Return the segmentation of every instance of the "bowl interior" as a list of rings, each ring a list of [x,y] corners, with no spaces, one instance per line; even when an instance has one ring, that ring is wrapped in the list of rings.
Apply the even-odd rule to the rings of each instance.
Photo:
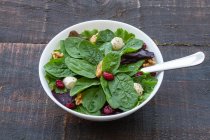
[[[51,57],[51,53],[57,48],[59,47],[59,41],[67,38],[70,31],[75,30],[80,33],[85,30],[97,29],[100,30],[109,29],[115,32],[117,28],[122,28],[136,35],[136,38],[143,40],[147,45],[148,46],[148,50],[154,52],[157,63],[162,63],[163,59],[159,49],[149,36],[148,36],[144,33],[138,29],[130,25],[120,22],[108,20],[92,20],[94,21],[89,21],[77,24],[66,29],[62,31],[58,34],[48,43],[43,52],[40,59],[39,66],[39,75],[41,83],[45,91],[50,98],[59,106],[70,113],[82,118],[95,121],[105,121],[118,119],[128,115],[134,112],[146,104],[156,93],[160,86],[162,82],[164,72],[160,72],[157,76],[158,80],[158,82],[153,91],[147,99],[142,103],[138,106],[130,110],[129,111],[114,115],[106,116],[95,116],[82,114],[75,111],[69,109],[64,106],[54,98],[49,87],[45,78],[45,74],[43,66],[49,61]]]

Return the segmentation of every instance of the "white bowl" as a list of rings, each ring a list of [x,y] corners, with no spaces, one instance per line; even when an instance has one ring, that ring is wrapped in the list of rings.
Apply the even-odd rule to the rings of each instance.
[[[80,33],[85,30],[97,29],[100,30],[109,29],[113,31],[114,31],[118,28],[122,28],[136,35],[136,38],[143,40],[147,45],[148,50],[154,52],[157,63],[162,63],[163,61],[162,55],[161,55],[160,51],[152,39],[143,32],[135,27],[132,26],[128,24],[116,21],[106,20],[92,20],[94,21],[89,21],[80,23],[72,26],[62,31],[58,34],[48,43],[43,52],[40,59],[39,66],[39,75],[41,83],[45,91],[50,98],[59,106],[63,109],[72,114],[81,118],[94,121],[107,121],[114,120],[127,116],[136,111],[142,107],[148,102],[149,102],[156,93],[158,90],[162,82],[163,78],[164,72],[160,72],[157,76],[158,82],[149,97],[143,102],[139,105],[129,111],[114,115],[106,116],[95,116],[79,113],[70,109],[69,109],[56,100],[52,94],[50,89],[45,78],[45,72],[43,66],[49,61],[51,57],[51,53],[59,46],[59,41],[62,40],[66,39],[68,36],[70,31],[75,30]]]

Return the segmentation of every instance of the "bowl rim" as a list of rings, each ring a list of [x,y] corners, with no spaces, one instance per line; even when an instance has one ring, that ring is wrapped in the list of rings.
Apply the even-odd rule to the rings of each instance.
[[[141,108],[151,100],[156,94],[160,87],[161,86],[164,74],[164,71],[159,72],[158,77],[158,83],[156,84],[157,88],[155,88],[147,99],[137,106],[128,111],[117,114],[110,115],[104,116],[97,116],[85,114],[80,113],[73,110],[69,109],[62,104],[53,96],[51,90],[49,93],[49,88],[48,86],[44,86],[46,81],[43,71],[43,64],[42,62],[44,58],[44,55],[48,47],[49,47],[52,45],[53,41],[59,39],[59,35],[60,36],[71,29],[72,28],[74,28],[78,26],[83,26],[84,24],[88,24],[97,22],[99,23],[103,22],[107,22],[111,24],[113,23],[116,24],[120,24],[129,28],[133,28],[135,30],[139,30],[137,31],[142,33],[141,34],[149,40],[152,45],[156,47],[157,53],[159,57],[158,60],[161,62],[159,63],[163,63],[163,58],[161,53],[159,49],[152,39],[149,36],[139,29],[133,26],[126,23],[121,22],[112,20],[89,20],[91,21],[87,21],[83,22],[70,26],[67,28],[58,33],[58,34],[51,39],[45,47],[41,55],[39,62],[39,76],[41,83],[41,84],[44,89],[44,90],[51,99],[54,102],[63,109],[68,112],[74,115],[84,119],[96,121],[105,121],[118,119],[126,116],[131,114],[135,112]]]

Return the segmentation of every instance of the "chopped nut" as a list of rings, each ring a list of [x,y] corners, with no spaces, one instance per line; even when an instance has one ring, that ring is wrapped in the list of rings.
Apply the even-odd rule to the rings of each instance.
[[[94,42],[95,44],[97,39],[97,35],[98,34],[94,35],[89,39],[90,42],[94,44]]]
[[[69,37],[79,37],[79,33],[76,31],[74,30],[69,33]]]
[[[147,61],[151,64],[153,65],[156,64],[155,60],[153,59],[148,59]]]
[[[52,53],[52,57],[55,59],[62,58],[64,56],[63,53],[57,52],[59,51],[55,51]]]
[[[156,62],[154,59],[153,59],[148,59],[144,62],[143,67],[146,67],[151,66],[157,63]]]
[[[96,73],[96,77],[100,78],[102,74],[102,60],[97,66]]]
[[[149,63],[145,63],[144,62],[143,67],[147,67],[151,65]]]
[[[75,101],[76,105],[80,105],[82,102],[82,94],[80,92],[80,95],[79,93],[75,99]]]

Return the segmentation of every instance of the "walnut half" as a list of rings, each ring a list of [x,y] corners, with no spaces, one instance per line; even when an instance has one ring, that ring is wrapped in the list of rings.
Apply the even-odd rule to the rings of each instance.
[[[56,59],[61,58],[65,55],[64,54],[57,51],[54,51],[52,54],[53,59]]]
[[[80,105],[82,102],[82,94],[81,93],[77,94],[77,95],[75,99],[75,101],[76,105]]]
[[[144,62],[143,67],[146,67],[151,66],[156,64],[156,61],[152,58],[150,59],[148,59]]]

